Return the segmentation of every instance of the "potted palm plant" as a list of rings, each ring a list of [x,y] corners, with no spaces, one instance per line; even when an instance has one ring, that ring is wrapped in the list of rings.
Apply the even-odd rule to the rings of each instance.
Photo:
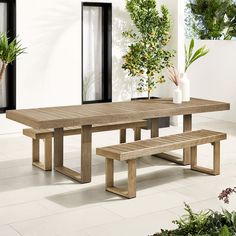
[[[6,33],[1,33],[0,31],[0,86],[2,87],[4,83],[3,83],[7,69],[9,64],[13,63],[19,55],[25,52],[25,48],[22,47],[19,41],[15,38],[12,40],[11,40],[8,38]],[[5,101],[5,95],[4,91],[1,90],[0,93],[0,107],[5,107],[6,105],[4,101]]]
[[[6,72],[7,68],[8,65],[16,60],[17,56],[25,52],[25,48],[23,48],[19,41],[15,37],[11,42],[8,37],[6,33],[0,33],[0,62],[1,60],[0,69],[0,81],[2,81]]]

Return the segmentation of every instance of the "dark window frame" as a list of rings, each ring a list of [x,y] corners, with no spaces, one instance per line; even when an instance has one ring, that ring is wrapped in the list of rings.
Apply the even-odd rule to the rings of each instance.
[[[0,113],[5,113],[7,109],[8,110],[16,109],[16,62],[15,60],[12,64],[8,65],[7,72],[7,106],[5,107],[0,107]],[[0,0],[0,3],[6,3],[7,5],[7,34],[10,40],[13,40],[16,36],[16,0]]]
[[[82,63],[81,68],[82,74],[81,79],[82,77],[82,94],[81,92],[82,100],[82,104],[101,103],[113,102],[112,101],[112,3],[89,2],[82,2],[82,21],[81,28],[82,46],[81,51],[82,49]],[[103,86],[102,96],[103,100],[85,101],[83,99],[83,54],[84,56],[83,47],[83,8],[84,6],[97,7],[102,7],[103,11],[102,18],[102,25],[103,29],[102,30],[103,34],[102,41],[103,46],[102,47],[102,82]]]

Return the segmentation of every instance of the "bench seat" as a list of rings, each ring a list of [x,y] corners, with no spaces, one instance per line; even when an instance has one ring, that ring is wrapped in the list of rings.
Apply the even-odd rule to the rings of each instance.
[[[226,139],[227,137],[225,133],[218,132],[207,130],[199,130],[184,133],[155,138],[123,144],[99,148],[96,149],[96,154],[102,156],[106,158],[106,190],[117,194],[127,198],[132,198],[136,196],[136,159],[144,156],[151,155],[186,148],[191,148],[191,169],[194,170],[209,174],[216,175],[220,174],[220,141]],[[114,160],[123,161],[128,161],[128,190],[123,190],[118,188],[114,186]],[[207,144],[209,143],[213,144],[214,148],[213,169],[204,168],[197,165],[197,146],[200,145]]]
[[[52,170],[52,139],[54,136],[54,129],[45,129],[39,130],[31,128],[26,128],[28,129],[23,129],[23,134],[28,137],[32,138],[32,160],[33,158],[32,164],[37,167],[42,169],[48,171]],[[107,124],[103,124],[95,125],[91,128],[93,133],[99,132],[116,130],[120,130],[120,143],[126,143],[126,129],[130,128],[134,129],[134,140],[141,140],[141,128],[145,128],[147,125],[147,121],[143,120],[136,120],[138,121],[116,122]],[[76,126],[74,127],[70,127],[64,128],[64,136],[79,135],[81,134],[81,126]],[[44,157],[45,161],[43,162],[40,161],[40,152],[39,154],[40,146],[40,142],[41,138],[46,143],[44,148],[45,152]]]

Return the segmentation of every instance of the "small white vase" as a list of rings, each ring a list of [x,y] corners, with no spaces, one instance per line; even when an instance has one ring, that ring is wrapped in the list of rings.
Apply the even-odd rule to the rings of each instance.
[[[177,104],[181,104],[182,102],[182,93],[179,87],[180,86],[177,86],[174,91],[173,94],[173,103]]]
[[[181,74],[180,84],[180,88],[182,92],[182,100],[183,102],[187,102],[190,101],[190,82],[185,73],[183,74]]]

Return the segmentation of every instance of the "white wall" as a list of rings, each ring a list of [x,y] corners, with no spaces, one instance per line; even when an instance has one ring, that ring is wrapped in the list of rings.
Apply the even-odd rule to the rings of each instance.
[[[17,0],[17,33],[22,41],[22,44],[27,47],[27,53],[18,58],[17,65],[17,109],[64,105],[81,104],[81,5],[81,1],[77,0]],[[123,40],[121,32],[129,26],[130,22],[129,15],[125,9],[125,0],[119,0],[107,1],[105,0],[101,2],[112,2],[113,6],[113,101],[129,100],[133,94],[131,87],[132,80],[127,78],[124,72],[121,68],[122,62],[121,58],[125,51]],[[175,35],[178,30],[178,5],[181,0],[176,1],[170,0],[160,0],[160,3],[166,4],[170,9],[173,20],[173,37],[171,45],[177,50],[178,45],[178,37]],[[5,115],[0,115],[0,133],[20,131],[22,127],[10,121],[5,119]],[[162,96],[168,96],[169,85],[165,85],[159,89],[158,93]]]
[[[196,47],[203,46],[205,43],[210,50],[209,54],[203,58],[202,58],[190,67],[187,75],[191,82],[191,96],[196,97],[227,102],[231,103],[231,109],[230,111],[205,114],[205,116],[210,117],[216,118],[229,121],[236,122],[236,56],[236,41],[222,41],[218,40],[214,41],[198,40],[200,41],[196,41]]]

